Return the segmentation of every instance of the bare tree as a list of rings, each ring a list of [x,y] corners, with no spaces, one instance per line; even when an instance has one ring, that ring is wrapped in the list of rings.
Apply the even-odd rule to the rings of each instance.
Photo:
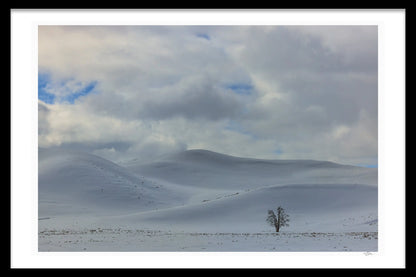
[[[274,212],[272,211],[274,210],[268,210],[268,216],[266,220],[271,226],[275,226],[276,230],[277,233],[279,231],[277,225],[277,218]]]
[[[276,215],[273,210],[268,210],[268,216],[266,220],[269,224],[275,227],[277,233],[278,232],[279,232],[281,227],[288,226],[289,226],[288,221],[289,223],[289,215],[286,214],[284,209],[280,206],[276,208]]]

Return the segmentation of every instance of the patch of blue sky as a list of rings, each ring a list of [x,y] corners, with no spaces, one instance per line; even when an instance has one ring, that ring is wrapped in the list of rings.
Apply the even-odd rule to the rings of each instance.
[[[44,102],[49,104],[53,104],[57,102],[62,102],[67,103],[74,104],[76,99],[86,95],[92,93],[96,87],[97,83],[96,81],[87,82],[86,84],[80,82],[76,84],[73,91],[70,90],[68,84],[70,82],[74,81],[70,79],[57,82],[52,81],[50,75],[43,73],[38,73],[38,99]],[[66,93],[59,95],[50,92],[54,89],[66,91],[64,92]]]
[[[50,76],[47,74],[38,74],[38,99],[48,104],[53,104],[55,100],[55,95],[48,92],[46,88],[50,81]]]
[[[273,151],[273,152],[278,155],[279,155],[283,154],[283,150],[279,148]]]
[[[89,83],[88,84],[79,90],[64,97],[62,99],[63,102],[67,102],[71,104],[74,104],[75,100],[92,92],[93,92],[98,82],[94,81]]]
[[[253,87],[251,84],[243,83],[235,83],[227,85],[226,84],[226,89],[228,89],[232,91],[237,94],[242,95],[251,95],[253,92]]]
[[[241,123],[235,120],[228,120],[227,125],[226,123],[225,129],[231,131],[235,132],[248,136],[253,139],[257,139],[258,137],[252,133],[246,130],[241,124]]]
[[[203,33],[199,33],[195,35],[198,36],[196,37],[202,38],[206,40],[211,40],[211,37],[207,34]]]

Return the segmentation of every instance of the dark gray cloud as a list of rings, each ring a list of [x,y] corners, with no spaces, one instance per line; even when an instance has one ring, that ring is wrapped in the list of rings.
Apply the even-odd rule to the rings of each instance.
[[[143,118],[154,119],[158,120],[163,119],[167,119],[178,116],[186,118],[190,120],[198,119],[211,120],[218,120],[238,117],[244,111],[244,102],[231,92],[225,89],[217,87],[214,83],[205,80],[199,83],[191,85],[185,88],[180,92],[166,92],[164,97],[153,97],[143,103],[138,111],[138,117]]]
[[[211,120],[216,121],[239,117],[243,114],[246,108],[248,97],[238,95],[216,80],[206,76],[199,76],[183,80],[168,85],[164,85],[159,88],[147,88],[137,89],[129,88],[125,90],[121,88],[114,91],[106,89],[102,91],[100,97],[93,95],[84,99],[82,104],[98,114],[115,116],[124,120],[160,120],[169,119],[175,117],[180,117],[192,120]]]

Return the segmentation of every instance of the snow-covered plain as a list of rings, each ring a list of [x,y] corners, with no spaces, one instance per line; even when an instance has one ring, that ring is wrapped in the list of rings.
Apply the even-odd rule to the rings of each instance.
[[[39,175],[38,179],[39,193],[39,251],[265,251],[378,251],[377,169],[342,165],[329,162],[306,160],[267,160],[239,158],[204,150],[190,150],[163,157],[151,163],[140,163],[136,160],[116,164],[94,155],[63,150],[39,149]],[[267,211],[281,205],[290,217],[290,226],[286,227],[278,234],[266,223]]]

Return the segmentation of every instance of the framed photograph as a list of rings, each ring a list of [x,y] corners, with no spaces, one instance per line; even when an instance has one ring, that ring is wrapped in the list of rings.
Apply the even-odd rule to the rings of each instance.
[[[405,264],[404,200],[405,184],[405,10],[202,10],[11,10],[11,71],[12,137],[11,232],[12,267],[142,268],[403,268]]]

